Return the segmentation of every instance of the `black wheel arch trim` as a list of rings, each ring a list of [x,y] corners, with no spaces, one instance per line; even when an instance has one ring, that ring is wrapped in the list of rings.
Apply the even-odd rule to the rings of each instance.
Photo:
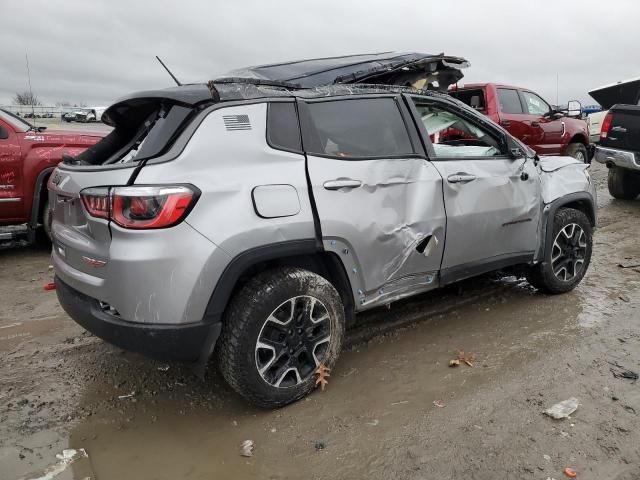
[[[553,201],[545,206],[542,213],[542,240],[537,256],[541,262],[544,262],[544,256],[547,246],[553,242],[553,222],[556,213],[559,208],[570,206],[580,201],[588,207],[586,214],[593,228],[595,228],[597,219],[596,214],[596,209],[593,196],[587,192],[576,192],[568,194]]]
[[[257,247],[247,250],[234,257],[224,270],[218,280],[207,305],[203,319],[205,323],[215,324],[221,322],[224,313],[231,297],[242,275],[257,265],[269,261],[299,256],[312,256],[324,253],[332,253],[325,251],[315,238],[285,241]],[[217,341],[219,332],[212,331],[214,335],[209,335],[200,354],[200,364],[206,363],[210,357]],[[351,291],[348,277],[343,264],[340,279],[341,285],[335,285],[337,290]],[[345,304],[345,314],[349,318],[349,311],[354,312],[354,302],[352,297],[345,298],[341,295]],[[335,262],[340,262],[339,258],[330,259],[336,268]]]
[[[30,244],[35,238],[35,231],[38,227],[40,214],[40,203],[43,190],[43,186],[55,167],[47,167],[39,173],[36,179],[32,201],[31,213],[28,225],[29,229],[29,238]],[[45,190],[45,196],[46,194],[46,188]]]

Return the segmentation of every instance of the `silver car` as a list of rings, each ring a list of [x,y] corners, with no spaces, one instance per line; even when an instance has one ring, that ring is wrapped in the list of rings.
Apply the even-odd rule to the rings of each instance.
[[[121,99],[107,110],[102,121],[115,127],[111,134],[76,158],[66,157],[49,179],[55,275],[59,302],[75,321],[107,342],[154,357],[192,361],[203,366],[213,357],[227,382],[249,401],[264,407],[283,406],[314,390],[320,366],[332,368],[338,357],[346,328],[358,313],[496,269],[515,269],[545,293],[562,293],[573,289],[585,275],[591,256],[596,200],[587,165],[568,157],[540,158],[493,122],[440,91],[461,78],[464,59],[439,55],[386,53],[305,61],[249,68],[204,84],[137,93]]]

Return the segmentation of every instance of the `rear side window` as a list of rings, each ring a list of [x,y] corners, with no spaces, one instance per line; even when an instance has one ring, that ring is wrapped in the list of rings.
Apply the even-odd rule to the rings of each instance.
[[[485,102],[484,91],[481,89],[470,89],[468,90],[461,90],[457,91],[455,90],[450,92],[450,95],[468,105],[478,111],[485,111]]]
[[[504,113],[520,114],[524,113],[519,97],[518,92],[513,89],[497,88],[498,93],[498,97],[500,106],[500,111]]]
[[[275,102],[269,104],[268,108],[267,123],[267,137],[269,145],[275,148],[289,151],[302,152],[300,132],[296,108],[294,103],[289,103]]]
[[[393,98],[376,98],[374,99],[354,99],[312,103],[308,104],[311,130],[305,138],[305,148],[308,152],[335,157],[353,158],[406,156],[414,153],[406,127],[397,104]]]

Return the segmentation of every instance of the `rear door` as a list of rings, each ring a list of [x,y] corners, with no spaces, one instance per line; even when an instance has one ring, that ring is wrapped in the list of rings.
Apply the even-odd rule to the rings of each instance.
[[[416,131],[400,96],[385,95],[300,102],[304,149],[307,156],[308,170],[325,249],[336,252],[347,268],[362,306],[374,305],[423,289],[431,288],[440,265],[444,242],[445,215],[443,206],[441,177],[432,164],[426,160]]]
[[[497,87],[497,96],[500,124],[504,128],[512,135],[533,148],[536,149],[540,141],[541,131],[536,132],[531,130],[518,90],[513,88]]]
[[[530,91],[522,90],[522,96],[524,105],[527,115],[525,122],[529,127],[530,135],[536,139],[537,147],[533,148],[540,154],[551,155],[560,155],[562,150],[562,139],[565,129],[563,118],[553,119],[551,116],[551,107],[546,101],[536,94]]]
[[[507,155],[507,146],[503,134],[478,118],[476,114],[461,109],[449,103],[423,97],[412,97],[416,107],[416,113],[425,130],[424,136],[434,138],[432,162],[443,178],[445,207],[447,215],[446,243],[442,265],[443,279],[455,280],[511,264],[530,261],[537,245],[537,233],[540,211],[540,184],[533,161],[522,158],[514,160]],[[465,133],[463,140],[450,140],[439,133],[455,129]]]

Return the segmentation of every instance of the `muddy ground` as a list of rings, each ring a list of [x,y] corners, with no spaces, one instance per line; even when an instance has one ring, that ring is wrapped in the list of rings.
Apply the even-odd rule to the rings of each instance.
[[[640,470],[640,384],[612,376],[616,364],[640,373],[640,336],[638,317],[640,270],[619,268],[619,261],[640,257],[640,201],[613,201],[606,190],[606,169],[594,164],[592,174],[599,186],[599,221],[592,264],[586,278],[574,292],[559,296],[541,295],[515,277],[485,276],[360,316],[359,325],[349,332],[347,345],[325,391],[278,411],[253,409],[228,388],[211,368],[203,383],[185,365],[154,362],[110,346],[77,326],[59,307],[54,293],[42,288],[52,278],[47,251],[24,248],[0,251],[0,479],[38,476],[64,448],[85,448],[89,456],[68,468],[63,478],[130,479],[296,479],[352,478],[375,479],[561,479],[565,466],[577,469],[579,479],[638,479]],[[570,397],[578,397],[580,406],[570,419],[554,420],[542,414],[545,408]],[[474,367],[448,368],[448,362],[458,350],[475,354]],[[256,444],[253,458],[240,457],[240,444],[249,438]]]

